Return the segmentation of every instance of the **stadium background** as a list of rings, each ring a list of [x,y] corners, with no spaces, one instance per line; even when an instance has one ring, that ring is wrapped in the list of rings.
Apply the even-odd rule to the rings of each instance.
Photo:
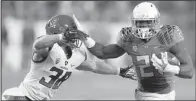
[[[1,92],[9,88],[18,86],[25,76],[28,71],[30,67],[30,63],[32,51],[32,44],[35,38],[45,33],[44,27],[47,20],[53,16],[59,14],[69,14],[74,13],[86,31],[97,41],[104,44],[115,43],[117,35],[121,28],[127,26],[131,26],[129,18],[133,9],[135,5],[142,1],[1,1],[2,14],[1,39],[1,58],[2,73]],[[130,99],[134,99],[134,90],[137,86],[137,82],[128,79],[124,79],[118,76],[106,75],[101,75],[88,72],[75,72],[71,77],[71,78],[63,83],[62,86],[54,97],[54,99],[67,99],[98,100]],[[185,38],[186,45],[193,61],[195,66],[195,1],[151,1],[156,5],[159,10],[161,14],[161,24],[174,24],[179,26],[182,30],[184,34]],[[181,79],[176,77],[176,99],[184,99],[195,100],[195,77],[190,80]],[[122,67],[127,65],[131,63],[126,54],[119,58],[106,60],[106,62],[110,63],[115,67]]]

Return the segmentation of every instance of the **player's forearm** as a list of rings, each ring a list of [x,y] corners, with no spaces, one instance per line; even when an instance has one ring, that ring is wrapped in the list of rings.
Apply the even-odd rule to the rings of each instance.
[[[96,42],[90,37],[88,37],[87,40],[84,41],[84,43],[85,45],[92,54],[101,59],[105,59],[105,55],[103,51],[103,50],[105,46],[104,45]]]
[[[106,45],[106,46],[100,43],[95,42],[92,38],[88,37],[86,41],[84,41],[84,43],[90,52],[94,55],[101,59],[117,58],[118,57],[124,54],[125,53],[124,49],[123,49],[119,46],[116,44],[112,44]]]
[[[96,64],[96,68],[94,68],[93,72],[95,73],[109,75],[119,75],[120,71],[120,68],[116,68],[104,62],[101,62],[97,61]]]
[[[76,68],[77,70],[88,71],[93,72],[98,74],[113,75],[118,75],[120,73],[120,69],[115,68],[108,64],[104,62],[100,61],[95,61],[97,62],[91,61],[86,61],[81,64],[81,65]]]
[[[45,48],[50,47],[54,44],[60,41],[61,39],[61,38],[60,34],[56,35],[46,35],[38,39],[34,42],[33,47],[37,50],[39,50]]]
[[[195,69],[194,71],[194,69],[193,65],[189,64],[181,64],[179,74],[176,75],[181,78],[186,78],[191,79],[193,77]]]
[[[104,45],[99,43],[94,43],[96,44],[92,47],[87,49],[91,52],[91,53],[100,59],[107,59],[107,54],[104,54],[104,48],[105,46]]]

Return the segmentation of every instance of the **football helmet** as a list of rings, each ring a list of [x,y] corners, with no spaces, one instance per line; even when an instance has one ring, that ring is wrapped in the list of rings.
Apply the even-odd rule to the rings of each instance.
[[[67,33],[67,31],[73,30],[77,30],[77,26],[73,18],[73,17],[66,15],[59,15],[52,17],[47,23],[45,27],[46,31],[47,34],[49,35],[58,34]],[[69,39],[69,37],[67,41],[66,39],[64,43],[69,46],[75,48],[79,48],[81,46],[82,42],[78,39]]]
[[[137,37],[143,39],[147,39],[152,37],[157,34],[156,33],[156,32],[155,28],[157,24],[158,25],[160,21],[160,14],[158,10],[154,4],[147,2],[143,2],[139,4],[134,8],[131,20],[132,22],[132,27],[134,31],[133,35],[134,34]]]

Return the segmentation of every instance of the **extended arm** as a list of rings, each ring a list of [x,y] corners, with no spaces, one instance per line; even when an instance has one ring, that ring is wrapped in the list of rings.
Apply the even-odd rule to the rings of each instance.
[[[97,62],[91,61],[87,61],[83,62],[79,67],[76,68],[79,70],[88,71],[100,74],[111,75],[118,75],[120,72],[120,68],[116,68],[110,65],[103,61],[95,61]]]
[[[111,44],[104,46],[104,45],[100,43],[96,43],[94,47],[90,48],[87,49],[94,55],[101,59],[116,58],[124,54],[125,53],[124,49],[123,49],[119,46],[116,44]]]
[[[103,44],[97,43],[90,37],[88,37],[90,36],[86,34],[82,28],[82,27],[79,22],[75,16],[74,14],[73,16],[74,20],[78,29],[78,31],[77,29],[78,34],[85,36],[85,40],[82,40],[90,52],[94,55],[101,59],[116,58],[124,54],[125,53],[124,49],[116,44],[112,44],[104,46]],[[124,31],[124,29],[122,29],[120,33],[120,36]]]
[[[80,66],[75,69],[80,70],[93,72],[98,74],[109,75],[118,75],[124,78],[128,78],[133,80],[137,80],[137,77],[133,67],[134,67],[133,65],[121,68],[119,67],[120,68],[116,68],[109,64],[103,61],[95,61],[97,62],[91,61],[86,61],[84,62],[80,65]]]
[[[92,38],[88,37],[86,41],[84,42],[89,51],[94,55],[101,59],[116,58],[124,54],[125,53],[124,49],[119,46],[116,44],[111,44],[104,46],[103,44],[95,42]]]
[[[180,70],[178,74],[177,75],[178,77],[185,78],[192,78],[194,74],[194,67],[192,61],[192,59],[191,59],[189,54],[184,45],[184,41],[182,41],[178,43],[170,48],[170,52],[172,53],[179,59],[180,63]]]
[[[35,62],[41,62],[45,60],[47,58],[49,50],[50,50],[53,45],[61,40],[61,38],[60,34],[56,35],[46,35],[42,36],[37,39],[36,40],[33,45],[33,56],[32,60]]]

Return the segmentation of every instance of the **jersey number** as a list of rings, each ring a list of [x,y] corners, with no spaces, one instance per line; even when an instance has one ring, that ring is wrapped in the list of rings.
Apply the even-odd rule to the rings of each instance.
[[[137,56],[136,59],[137,57],[137,62],[141,63],[139,66],[141,74],[141,77],[150,77],[154,76],[154,74],[151,70],[151,72],[147,72],[144,70],[148,68],[149,66],[150,68],[150,59],[149,55],[144,55],[142,56]],[[157,70],[160,74],[163,74],[161,71]],[[142,63],[142,61],[143,61],[143,62]]]
[[[63,70],[60,69],[55,67],[53,67],[49,70],[52,71],[54,71],[58,73],[55,75],[50,75],[49,77],[51,78],[49,82],[46,82],[44,77],[43,76],[39,82],[41,84],[49,88],[56,89],[60,88],[59,87],[62,83],[63,82],[69,78],[71,74],[71,72],[66,72],[64,76],[62,78],[58,78],[63,74]]]

